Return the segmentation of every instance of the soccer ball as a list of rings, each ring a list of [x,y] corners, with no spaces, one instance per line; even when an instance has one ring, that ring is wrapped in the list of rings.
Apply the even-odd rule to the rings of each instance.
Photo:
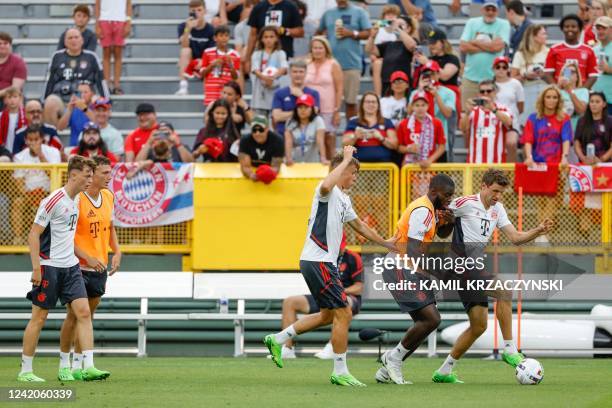
[[[516,369],[516,377],[518,382],[523,385],[535,385],[539,384],[542,380],[544,375],[544,370],[541,363],[534,359],[528,358],[519,363]]]

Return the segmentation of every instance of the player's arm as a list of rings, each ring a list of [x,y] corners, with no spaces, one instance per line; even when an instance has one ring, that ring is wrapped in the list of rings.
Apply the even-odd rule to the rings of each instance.
[[[452,232],[454,227],[455,217],[453,211],[449,209],[438,210],[438,214],[440,226],[437,228],[436,235],[441,238],[445,238],[449,236]]]
[[[82,249],[75,242],[74,247],[74,251],[76,256],[81,259],[85,260],[88,266],[94,269],[95,271],[100,272],[104,271],[106,268],[102,261],[94,257],[90,256]]]
[[[362,294],[363,290],[363,282],[359,281],[360,282],[356,282],[344,289],[345,293],[348,295],[360,296]]]
[[[396,236],[386,240],[382,237],[373,229],[365,223],[359,218],[356,218],[348,222],[349,226],[356,232],[369,240],[378,244],[392,251],[396,251],[395,243],[397,240]]]
[[[33,223],[30,232],[28,236],[28,244],[30,252],[31,261],[32,265],[32,270],[31,281],[34,286],[40,286],[42,277],[40,261],[39,257],[40,251],[40,235],[45,231],[45,227],[40,225],[36,223]]]
[[[325,178],[319,188],[320,196],[324,197],[328,195],[333,189],[339,181],[342,174],[351,162],[353,155],[356,150],[353,146],[345,146],[343,149],[343,161],[330,172]],[[351,225],[354,229],[353,225]]]
[[[545,219],[541,224],[534,228],[530,230],[522,232],[517,231],[515,227],[511,223],[501,228],[502,231],[511,242],[515,245],[521,245],[531,241],[538,237],[538,236],[543,235],[551,231],[553,227],[554,223],[551,219]]]
[[[122,253],[119,246],[119,243],[114,223],[111,223],[110,240],[109,245],[113,252],[113,256],[111,264],[111,268],[108,275],[113,275],[119,268],[121,261],[122,257]]]

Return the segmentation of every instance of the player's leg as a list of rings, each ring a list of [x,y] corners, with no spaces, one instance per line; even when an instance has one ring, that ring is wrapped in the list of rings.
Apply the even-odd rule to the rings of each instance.
[[[82,347],[78,337],[73,329],[73,337],[74,351],[71,369],[73,377],[77,380],[82,380],[83,360]],[[94,317],[94,313],[98,306],[101,300],[100,295],[95,297],[89,297],[88,300],[92,321]],[[73,316],[75,324],[76,326],[76,319],[73,312],[69,309],[72,316]]]
[[[467,312],[469,320],[469,326],[457,339],[451,351],[440,368],[434,372],[432,379],[434,382],[447,383],[462,383],[452,371],[456,363],[472,345],[487,329],[488,311],[488,307],[483,305],[473,304]]]
[[[307,314],[318,311],[318,306],[316,311],[311,310],[310,303],[306,295],[297,295],[295,296],[291,296],[283,300],[282,307],[282,320],[281,325],[283,329],[287,328],[298,320],[297,315],[299,313]],[[294,344],[293,339],[289,339],[284,345],[289,348],[293,348]]]
[[[523,354],[519,352],[513,340],[512,325],[512,301],[511,292],[505,291],[499,291],[492,296],[497,297],[497,302],[496,315],[498,320],[504,343],[504,349],[502,353],[502,359],[507,363],[513,367],[515,367],[525,358]]]
[[[18,381],[31,382],[42,382],[46,380],[38,377],[33,374],[33,359],[39,339],[41,331],[46,321],[48,314],[48,309],[45,309],[33,304],[32,307],[32,315],[25,329],[23,337],[23,346],[21,366],[21,370],[18,376]]]
[[[332,347],[331,336],[330,339],[326,344],[323,349],[319,352],[315,353],[315,357],[322,359],[334,359],[333,345]],[[349,306],[351,310],[351,316],[353,317],[359,313],[360,307],[360,303],[355,296],[351,295],[347,295],[347,301]]]
[[[333,317],[331,340],[333,351],[334,368],[331,378],[331,383],[336,385],[349,386],[366,386],[364,384],[351,375],[348,369],[347,362],[348,336],[349,329],[352,318],[352,313],[351,308],[346,302],[344,307],[332,309]]]
[[[69,304],[66,307],[66,316],[62,324],[60,332],[60,360],[58,378],[61,381],[73,381],[76,379],[71,369],[70,358],[70,351],[74,338],[75,340],[76,318]],[[82,358],[77,358],[75,349],[75,355],[72,361],[82,361]]]

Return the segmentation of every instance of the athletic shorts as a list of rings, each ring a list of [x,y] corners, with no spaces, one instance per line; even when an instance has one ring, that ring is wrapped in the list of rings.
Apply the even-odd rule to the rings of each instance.
[[[100,41],[102,48],[105,48],[113,46],[124,47],[125,45],[125,39],[123,35],[124,28],[126,23],[118,21],[100,21],[100,26],[102,33],[102,37]]]
[[[44,309],[52,309],[56,304],[59,297],[62,305],[69,303],[76,299],[83,298],[87,298],[87,294],[79,265],[78,264],[68,268],[60,268],[49,266],[41,266],[42,281],[40,286],[33,286],[32,290],[26,295],[27,299],[31,300],[33,304]]]
[[[402,313],[407,313],[419,310],[431,304],[435,304],[435,295],[434,291],[422,287],[422,282],[427,282],[431,279],[420,274],[413,274],[408,270],[394,269],[386,269],[383,273],[384,282],[388,284],[401,282],[406,285],[406,288],[389,290],[399,306]],[[408,285],[414,285],[412,289],[408,289]]]
[[[344,78],[343,82],[344,88],[344,99],[345,103],[350,104],[357,104],[357,98],[360,89],[361,73],[359,69],[356,70],[344,70],[343,72]]]
[[[347,295],[347,297],[351,299],[351,308],[353,316],[357,315],[360,311],[361,305],[361,297],[353,295]],[[307,294],[309,295],[305,295],[309,306],[308,314],[318,313],[320,310],[313,295]]]
[[[343,308],[348,305],[347,296],[342,285],[337,268],[333,263],[300,260],[300,270],[318,307],[322,309],[334,309]]]
[[[108,274],[105,270],[103,273],[92,271],[82,271],[82,274],[85,285],[87,296],[90,298],[100,297],[105,294],[106,283]]]
[[[488,308],[488,296],[486,292],[482,290],[465,290],[461,291],[458,291],[460,300],[462,301],[465,311],[468,312],[473,306],[482,306]],[[485,269],[479,270],[475,269],[473,270],[468,270],[464,273],[464,277],[473,280],[479,279],[486,280],[492,279],[495,277]]]

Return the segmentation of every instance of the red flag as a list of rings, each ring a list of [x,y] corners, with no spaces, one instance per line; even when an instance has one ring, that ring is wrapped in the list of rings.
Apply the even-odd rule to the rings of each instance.
[[[593,166],[593,177],[594,191],[601,191],[603,190],[608,191],[612,190],[612,166],[603,165]]]
[[[557,191],[559,172],[558,164],[550,164],[538,163],[534,168],[529,168],[523,163],[515,163],[515,180],[514,187],[517,192],[519,187],[523,187],[523,193],[534,195],[547,195],[552,196],[556,195]]]

